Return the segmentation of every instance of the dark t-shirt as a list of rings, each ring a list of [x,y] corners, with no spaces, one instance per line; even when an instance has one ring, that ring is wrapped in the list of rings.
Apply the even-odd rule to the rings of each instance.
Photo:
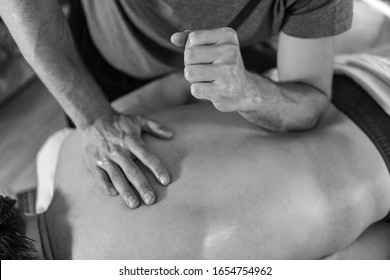
[[[132,76],[140,78],[151,78],[183,67],[183,51],[170,43],[170,38],[173,33],[185,30],[208,29],[228,26],[232,20],[242,9],[247,4],[248,0],[115,0],[82,0],[83,6],[92,38],[100,52],[112,66]],[[257,6],[246,20],[236,29],[241,47],[252,45],[267,41],[275,37],[282,31],[291,36],[303,38],[316,38],[336,35],[350,28],[352,20],[352,0],[261,0]]]

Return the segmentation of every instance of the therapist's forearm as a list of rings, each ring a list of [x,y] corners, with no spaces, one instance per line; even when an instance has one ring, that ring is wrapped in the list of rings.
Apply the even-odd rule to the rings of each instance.
[[[328,95],[315,87],[305,83],[295,82],[275,82],[267,78],[252,73],[248,73],[247,97],[243,101],[239,113],[247,120],[266,129],[279,132],[297,130],[304,130],[312,128],[318,121],[321,115],[326,109],[331,101]]]
[[[111,113],[112,109],[101,90],[86,69],[78,55],[66,20],[62,13],[57,1],[47,0],[34,1],[14,0],[0,0],[0,14],[6,24],[23,55],[49,90],[54,96],[78,127],[84,128],[93,123],[97,118]]]

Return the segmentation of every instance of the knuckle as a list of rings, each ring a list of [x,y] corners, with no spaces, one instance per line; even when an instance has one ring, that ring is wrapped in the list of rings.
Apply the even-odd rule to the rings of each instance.
[[[198,39],[200,35],[200,32],[198,31],[193,31],[189,34],[188,39],[189,43],[192,44],[196,43],[196,42]]]
[[[121,154],[121,153],[118,148],[114,148],[110,150],[109,153],[111,157],[116,157]]]
[[[186,66],[184,70],[184,74],[185,78],[189,81],[192,79],[193,75],[193,71],[192,67]]]
[[[229,112],[228,108],[227,107],[224,103],[216,102],[212,104],[214,105],[214,106],[218,111],[223,112]]]
[[[217,103],[224,102],[226,97],[225,98],[226,93],[222,90],[216,89],[213,93],[212,100],[210,97],[210,99],[213,103]]]
[[[103,158],[102,160],[98,162],[98,166],[102,169],[108,174],[114,171],[115,170],[113,165],[111,161],[107,158]]]
[[[135,180],[132,180],[132,183],[134,187],[140,195],[142,195],[148,191],[150,187],[149,188],[148,182],[145,177],[146,176],[142,176],[138,177],[133,179]]]
[[[191,87],[191,94],[196,98],[198,98],[202,96],[202,89],[196,84],[192,84]]]
[[[190,49],[192,48],[187,48],[184,52],[184,59],[185,63],[189,63],[193,57],[194,55],[194,50]]]
[[[146,193],[152,189],[148,186],[147,182],[144,181],[146,180],[141,180],[143,181],[139,181],[133,186],[137,189],[138,193],[143,196]]]
[[[223,27],[222,26],[221,31],[228,34],[229,33],[231,28],[229,27]]]
[[[129,177],[135,178],[140,176],[141,175],[141,171],[137,168],[133,166],[129,166],[125,169],[126,174],[128,174],[131,176]]]
[[[223,26],[222,31],[229,36],[235,37],[236,36],[236,32],[233,28],[229,27],[224,27]]]
[[[109,170],[113,170],[115,169],[115,165],[114,164],[111,160],[110,157],[106,156],[102,157],[101,161],[103,166],[105,166],[105,168]]]
[[[120,173],[117,171],[116,171],[112,173],[111,176],[110,175],[112,181],[115,182],[120,182],[122,181],[122,177]]]
[[[96,165],[105,169],[109,168],[111,167],[111,163],[109,158],[105,156],[103,156],[96,160]]]
[[[230,55],[229,56],[234,62],[237,61],[241,54],[240,55],[240,50],[238,46],[234,45],[229,45],[228,48],[228,52],[226,52]]]

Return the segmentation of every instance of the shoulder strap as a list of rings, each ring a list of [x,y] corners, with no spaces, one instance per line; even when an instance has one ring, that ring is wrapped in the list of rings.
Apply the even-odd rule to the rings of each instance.
[[[230,23],[228,26],[236,30],[240,27],[243,22],[249,17],[252,12],[257,6],[261,0],[249,0],[245,6],[242,9]]]

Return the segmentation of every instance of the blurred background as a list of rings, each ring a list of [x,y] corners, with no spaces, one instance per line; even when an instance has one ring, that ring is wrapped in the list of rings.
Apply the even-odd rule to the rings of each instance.
[[[65,126],[65,119],[62,110],[22,57],[13,41],[4,24],[0,18],[0,193],[10,195],[36,186],[35,161],[36,153],[44,142],[51,134]],[[368,4],[369,0],[354,0],[354,17],[352,29],[336,38],[336,53],[349,53],[360,52],[382,44],[390,42],[390,20],[383,12]],[[60,1],[60,3],[66,16],[68,9],[67,0]],[[381,1],[389,4],[389,0]]]

